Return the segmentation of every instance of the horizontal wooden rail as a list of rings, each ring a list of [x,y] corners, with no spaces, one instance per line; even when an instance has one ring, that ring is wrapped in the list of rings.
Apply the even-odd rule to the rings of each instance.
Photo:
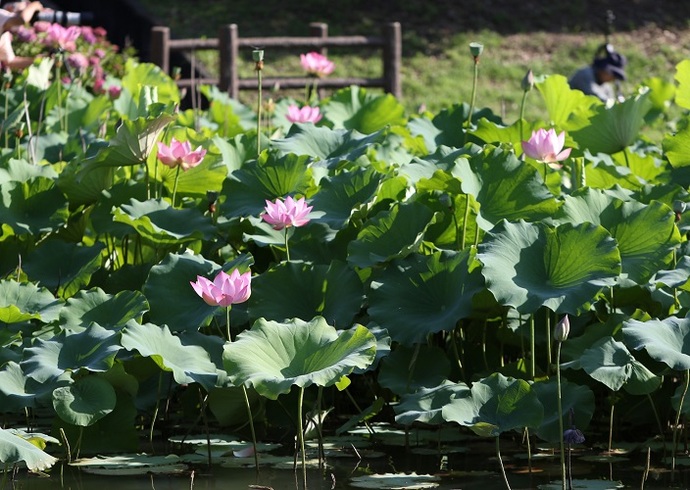
[[[400,73],[402,48],[400,24],[396,22],[383,25],[383,36],[328,36],[328,28],[326,24],[320,23],[309,24],[313,35],[308,37],[255,37],[239,38],[237,24],[222,25],[217,39],[171,39],[169,27],[157,26],[152,29],[151,38],[151,60],[166,72],[170,74],[170,53],[174,51],[190,52],[203,49],[218,50],[220,77],[217,79],[206,77],[183,79],[176,81],[180,88],[189,88],[201,84],[216,84],[233,98],[237,98],[240,90],[258,88],[258,81],[254,78],[240,78],[238,72],[239,52],[240,48],[263,48],[279,49],[302,48],[316,50],[326,56],[328,47],[340,47],[373,48],[382,50],[383,76],[376,78],[350,77],[340,78],[327,77],[319,80],[318,86],[320,91],[326,88],[339,88],[355,85],[367,87],[380,87],[398,97],[402,97],[402,89]],[[290,89],[295,88],[303,88],[313,83],[314,79],[307,77],[276,77],[262,79],[265,86]]]

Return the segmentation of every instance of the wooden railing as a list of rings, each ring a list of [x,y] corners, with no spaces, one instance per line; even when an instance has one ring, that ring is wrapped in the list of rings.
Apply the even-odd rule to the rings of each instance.
[[[356,47],[380,49],[382,54],[383,74],[379,78],[347,77],[340,78],[328,77],[319,80],[319,88],[339,88],[355,85],[366,87],[379,87],[399,98],[403,95],[400,72],[402,51],[401,28],[399,22],[384,24],[381,36],[328,36],[327,24],[319,23],[310,24],[311,37],[257,37],[239,38],[237,24],[224,25],[220,29],[217,39],[171,39],[169,27],[157,26],[152,28],[151,37],[151,61],[161,67],[166,73],[170,73],[170,52],[175,51],[192,52],[196,50],[218,50],[220,78],[205,77],[181,79],[177,81],[179,87],[190,87],[195,84],[214,84],[234,98],[238,97],[240,90],[258,88],[257,78],[240,78],[238,70],[239,54],[241,48],[251,49],[257,47],[269,49],[301,48],[326,54],[328,47]],[[312,84],[313,79],[306,77],[265,77],[262,82],[264,87],[278,86],[285,89],[302,88]]]

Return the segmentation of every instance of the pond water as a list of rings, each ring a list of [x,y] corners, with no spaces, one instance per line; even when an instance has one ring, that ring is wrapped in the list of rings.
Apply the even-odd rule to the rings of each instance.
[[[374,449],[361,450],[361,461],[355,457],[328,457],[325,469],[312,468],[308,472],[308,488],[312,490],[354,490],[353,477],[367,480],[366,475],[379,474],[412,473],[433,475],[439,478],[433,483],[438,490],[472,489],[495,490],[506,489],[492,442],[479,442],[475,440],[471,444],[441,447],[440,452],[427,447],[419,447],[407,450],[398,446],[377,445]],[[59,463],[50,470],[50,477],[41,477],[20,472],[15,482],[6,482],[3,488],[30,490],[66,489],[73,490],[140,490],[144,489],[161,490],[243,490],[251,488],[265,490],[290,490],[303,488],[301,470],[281,469],[263,466],[258,476],[253,468],[227,468],[215,463],[211,468],[200,463],[178,475],[148,474],[133,476],[106,476],[87,473],[81,469]],[[579,449],[573,452],[573,468],[574,488],[601,490],[609,488],[643,488],[647,489],[690,488],[690,460],[679,458],[675,472],[661,462],[661,454],[651,453],[650,468],[646,482],[642,485],[647,451],[639,449],[628,454],[608,457],[592,449]],[[511,489],[546,488],[560,489],[560,485],[544,487],[547,483],[560,481],[559,457],[551,452],[534,449],[531,474],[524,448],[518,448],[502,441],[502,455]],[[420,483],[411,482],[389,487],[373,479],[369,488],[433,488]],[[265,461],[270,461],[271,456],[264,456]]]

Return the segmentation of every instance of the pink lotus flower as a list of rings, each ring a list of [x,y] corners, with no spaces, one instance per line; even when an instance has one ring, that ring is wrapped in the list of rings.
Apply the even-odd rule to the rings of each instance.
[[[326,57],[317,52],[312,52],[300,55],[301,64],[304,70],[310,74],[318,77],[322,77],[331,74],[335,68],[335,64]]]
[[[80,36],[80,28],[77,26],[71,26],[66,28],[57,23],[51,24],[46,33],[45,41],[49,44],[63,49],[70,52],[74,51],[76,48],[76,41]]]
[[[316,123],[322,119],[319,107],[305,106],[301,108],[293,104],[288,107],[286,118],[293,123]]]
[[[162,142],[158,142],[159,151],[157,155],[159,160],[165,165],[171,168],[180,167],[184,172],[200,164],[207,151],[200,146],[196,150],[192,151],[189,141],[181,142],[173,138],[169,147]]]
[[[121,94],[122,89],[121,87],[116,85],[111,85],[107,90],[109,96],[111,100],[114,100],[118,98]],[[205,154],[205,149],[204,152]]]
[[[280,230],[291,226],[300,227],[308,223],[310,220],[307,216],[312,209],[312,206],[307,206],[304,197],[295,202],[292,197],[288,196],[285,201],[278,199],[274,202],[266,201],[265,212],[262,216],[263,220],[270,224],[276,230]]]
[[[196,282],[189,281],[194,290],[208,305],[213,306],[228,307],[234,304],[242,303],[248,300],[251,294],[251,271],[241,274],[238,269],[234,269],[229,275],[223,271],[219,272],[212,281],[202,276],[197,276]]]
[[[12,36],[10,32],[6,30],[0,37],[0,62],[11,62],[15,59],[15,55],[12,46]]]
[[[81,53],[76,52],[67,56],[66,63],[71,67],[79,71],[80,73],[84,71],[89,64],[89,61],[85,55]]]
[[[565,132],[558,133],[552,128],[547,131],[543,129],[533,131],[532,135],[528,141],[523,141],[522,145],[525,155],[541,162],[558,166],[558,162],[567,159],[571,152],[572,148],[563,149],[565,141]]]

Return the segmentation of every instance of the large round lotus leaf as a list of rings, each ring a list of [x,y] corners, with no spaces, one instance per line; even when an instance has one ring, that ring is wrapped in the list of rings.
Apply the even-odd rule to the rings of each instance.
[[[99,288],[95,288],[88,290],[82,290],[67,300],[66,304],[60,312],[60,325],[63,329],[76,331],[85,329],[93,322],[107,328],[123,327],[129,320],[139,320],[148,309],[148,304],[144,295],[138,291],[121,291],[114,295],[107,294]]]
[[[27,182],[8,182],[0,185],[0,222],[12,229],[15,235],[22,235],[29,234],[38,235],[56,230],[66,225],[68,214],[68,204],[64,196],[55,184],[55,180],[39,177]]]
[[[50,340],[36,339],[32,347],[24,349],[24,359],[22,367],[28,376],[40,382],[44,382],[58,377],[68,370],[74,372],[84,369],[94,372],[105,372],[111,368],[118,351],[122,349],[118,333],[113,330],[106,329],[93,323],[90,327],[78,333],[63,332]]]
[[[391,208],[378,214],[364,226],[355,239],[348,245],[348,262],[362,268],[367,268],[394,258],[404,256],[417,249],[433,217],[433,212],[427,207],[414,201],[396,205]]]
[[[419,344],[413,348],[400,345],[388,356],[382,360],[378,380],[380,385],[399,395],[415,392],[422,387],[431,388],[436,386],[449,376],[451,367],[450,362],[443,350],[438,347]]]
[[[587,222],[603,226],[616,240],[621,256],[622,272],[627,273],[628,278],[639,284],[645,284],[651,276],[670,262],[672,251],[680,242],[680,234],[675,224],[675,215],[669,207],[657,201],[652,201],[648,204],[632,201],[624,202],[605,192],[589,188],[585,188],[571,196],[567,196],[558,218],[560,222],[569,222],[575,224]]]
[[[343,262],[334,261],[329,265],[318,265],[301,262],[282,263],[258,276],[252,282],[252,294],[248,303],[248,312],[251,319],[265,318],[269,320],[283,321],[290,318],[312,319],[316,316],[323,316],[327,322],[336,325],[350,325],[361,309],[364,298],[363,285],[357,274]]]
[[[574,414],[573,425],[583,431],[588,427],[593,415],[595,408],[594,394],[589,387],[569,382],[563,378],[561,386],[562,390],[562,398],[563,422],[566,429],[570,427],[570,412]],[[531,385],[538,397],[544,408],[544,417],[535,434],[542,439],[551,442],[556,442],[560,441],[557,398],[557,381],[553,378],[548,381],[542,382],[536,382]]]
[[[623,327],[624,340],[628,346],[635,350],[645,349],[652,359],[665,364],[672,369],[679,371],[685,371],[690,369],[690,318],[680,318],[673,316],[662,320],[654,319],[645,322],[632,319],[625,321]]]
[[[172,372],[176,382],[180,384],[187,384],[198,382],[209,389],[215,385],[218,377],[215,364],[210,360],[210,355],[204,347],[197,345],[184,345],[179,337],[171,333],[167,326],[160,327],[152,324],[143,325],[131,323],[123,330],[121,343],[124,348],[131,351],[136,350],[144,357],[149,357],[163,370]]]
[[[483,289],[483,281],[478,271],[470,273],[468,269],[468,253],[436,253],[426,256],[414,254],[403,260],[396,261],[373,277],[369,294],[369,307],[368,312],[372,321],[387,329],[392,339],[403,344],[410,344],[423,341],[430,334],[444,330],[449,331],[455,328],[457,321],[470,316],[472,312],[472,299],[477,292]]]
[[[651,107],[648,90],[610,107],[602,105],[595,107],[595,115],[590,118],[587,124],[580,129],[569,132],[582,150],[587,149],[593,154],[600,153],[612,154],[621,151],[634,142],[644,122],[644,118]]]
[[[471,388],[471,396],[465,396],[462,392],[460,397],[452,397],[450,402],[442,408],[442,415],[444,419],[468,427],[479,435],[487,437],[495,437],[504,432],[525,427],[538,428],[543,418],[544,409],[535,392],[527,381],[518,379],[508,378],[499,373],[495,373],[490,376],[474,383]]]
[[[63,303],[45,288],[40,288],[32,283],[21,283],[11,280],[1,280],[0,285],[0,321],[7,324],[24,322],[29,320],[36,319],[48,324],[57,319]]]
[[[392,94],[380,94],[370,93],[354,84],[353,86],[339,90],[322,104],[322,110],[326,119],[332,122],[335,129],[353,129],[365,134],[369,134],[384,128],[389,125],[401,125],[404,121],[404,108]]]
[[[108,414],[115,408],[117,396],[113,387],[105,380],[96,376],[85,376],[69,386],[58,388],[53,391],[53,406],[56,412],[61,419],[71,424],[84,427],[89,426]]]
[[[605,337],[598,341],[588,349],[583,352],[579,360],[581,367],[594,379],[607,386],[610,390],[617,391],[630,382],[632,393],[637,394],[645,394],[650,393],[659,387],[661,379],[653,374],[631,354],[623,343],[616,341],[611,337]]]
[[[354,211],[369,204],[376,196],[376,192],[383,176],[370,167],[365,169],[360,168],[350,171],[344,171],[330,178],[321,180],[319,192],[314,196],[311,202],[314,211],[324,212],[324,215],[318,220],[327,224],[334,229],[341,229],[346,225]]]
[[[158,246],[177,245],[198,239],[209,239],[215,231],[210,217],[204,216],[200,210],[196,208],[180,209],[172,207],[167,201],[152,199],[143,202],[133,199],[128,203],[113,210],[114,221],[130,225],[141,237]]]
[[[676,65],[676,73],[674,78],[678,83],[678,87],[676,91],[675,103],[681,107],[686,109],[690,109],[690,60],[685,59]]]
[[[543,81],[536,84],[537,88],[543,97],[550,121],[555,125],[559,127],[565,127],[573,113],[589,112],[591,105],[601,104],[595,96],[588,96],[578,90],[570,89],[567,78],[561,75],[550,75]]]
[[[535,221],[551,216],[558,210],[559,203],[543,184],[543,179],[534,167],[517,158],[514,153],[503,149],[487,146],[484,152],[469,159],[462,158],[457,160],[456,168],[452,171],[462,182],[462,191],[472,195],[481,206],[477,222],[483,230],[489,230],[502,219],[513,221],[520,219]]]
[[[296,319],[285,323],[274,322],[261,319],[254,323],[251,329],[241,333],[234,342],[226,344],[223,361],[231,381],[237,385],[242,384],[252,385],[261,395],[276,400],[280,394],[288,393],[293,385],[304,387],[314,384],[321,386],[331,386],[350,373],[355,368],[365,368],[374,361],[376,352],[376,337],[360,324],[349,330],[337,331],[320,316],[308,322]]]
[[[463,383],[454,383],[446,379],[440,385],[430,388],[422,388],[415,392],[406,394],[401,397],[400,403],[394,406],[396,414],[395,421],[400,424],[409,425],[415,422],[438,425],[443,423],[442,410],[444,406],[450,402],[451,397],[460,398],[463,396],[470,396],[470,390],[468,386]]]
[[[521,313],[531,314],[543,306],[555,311],[574,314],[587,303],[592,301],[603,287],[614,285],[620,271],[620,255],[615,242],[603,227],[587,223],[576,225],[564,224],[554,228],[540,223],[534,224],[523,222],[511,223],[504,221],[488,234],[479,248],[478,259],[484,264],[482,271],[489,289],[500,304],[514,307]]]
[[[285,154],[308,155],[320,159],[323,163],[317,164],[329,168],[334,168],[344,161],[353,162],[365,154],[375,144],[383,142],[386,136],[384,131],[378,131],[368,135],[363,134],[355,130],[338,129],[334,130],[327,127],[314,126],[313,124],[293,124],[285,139],[271,140],[271,147],[279,150]]]
[[[34,407],[44,402],[45,398],[50,397],[54,389],[58,387],[64,386],[72,382],[71,373],[65,373],[58,377],[46,382],[38,381],[26,375],[18,363],[10,361],[5,364],[0,372],[0,392],[2,395],[2,403],[5,411],[21,411],[27,407]]]
[[[309,169],[310,157],[306,155],[299,156],[292,154],[280,156],[278,150],[273,150],[261,154],[260,159],[245,163],[240,169],[234,172],[224,182],[220,197],[221,203],[218,210],[223,217],[259,216],[264,209],[266,200],[273,201],[278,197],[282,198],[287,195],[306,194],[312,184],[311,170]]]
[[[20,462],[24,462],[29,470],[34,471],[41,471],[49,468],[59,460],[48,454],[30,442],[19,436],[5,429],[0,429],[0,461],[6,466],[10,466]]]

